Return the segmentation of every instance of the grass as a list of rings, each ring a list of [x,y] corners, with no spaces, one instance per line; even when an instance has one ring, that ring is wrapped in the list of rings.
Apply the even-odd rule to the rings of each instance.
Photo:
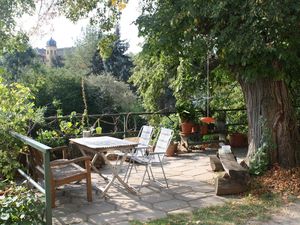
[[[187,214],[180,214],[170,215],[165,218],[149,221],[147,223],[138,221],[132,221],[131,224],[136,225],[140,225],[144,224],[151,225],[164,225],[168,224],[173,225],[186,225],[190,224],[209,225],[239,225],[244,224],[251,219],[262,221],[270,220],[270,213],[275,211],[279,207],[283,204],[281,198],[276,195],[272,194],[264,194],[259,197],[254,197],[250,195],[240,200],[236,201],[227,202],[223,205],[204,208],[199,209],[191,213]]]

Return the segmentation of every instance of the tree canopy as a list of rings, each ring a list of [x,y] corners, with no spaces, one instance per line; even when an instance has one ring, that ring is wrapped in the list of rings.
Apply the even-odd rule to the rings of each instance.
[[[142,1],[142,13],[136,21],[139,29],[139,34],[145,38],[142,55],[149,62],[138,61],[149,68],[153,69],[152,80],[146,79],[139,81],[141,74],[149,75],[144,69],[136,70],[134,81],[139,87],[139,91],[145,96],[164,94],[162,89],[158,92],[158,87],[165,88],[172,88],[175,97],[179,100],[188,101],[187,96],[193,92],[189,85],[195,85],[199,81],[203,81],[206,61],[212,55],[216,56],[215,66],[209,69],[214,70],[228,71],[234,79],[240,83],[244,95],[248,113],[249,133],[249,149],[248,156],[252,157],[263,144],[263,132],[270,132],[270,146],[277,146],[269,150],[270,163],[278,162],[282,165],[287,167],[296,165],[300,163],[299,134],[296,125],[290,93],[288,89],[287,82],[298,79],[300,66],[299,53],[299,46],[300,2],[296,0],[279,1],[275,0],[267,1],[249,0],[251,1],[215,0],[211,1],[197,0],[155,0],[151,1]],[[69,5],[71,12],[81,16],[92,10],[84,5],[85,10],[77,11],[75,5]],[[108,8],[114,11],[119,1],[110,1]],[[166,64],[169,68],[166,74],[164,68]],[[117,18],[118,13],[114,13],[112,18]],[[98,5],[90,5],[98,10]],[[175,69],[170,69],[173,64]],[[269,128],[263,130],[263,126]]]
[[[16,30],[16,18],[21,17],[24,13],[28,13],[32,12],[35,7],[34,0],[1,0],[0,3],[1,7],[0,8],[0,22],[1,20],[0,27],[0,55],[6,52],[8,52],[14,49],[22,48],[24,43],[28,40],[28,37],[21,31]]]

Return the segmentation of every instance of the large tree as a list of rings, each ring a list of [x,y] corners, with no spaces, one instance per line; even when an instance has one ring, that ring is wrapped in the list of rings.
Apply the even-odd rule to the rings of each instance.
[[[123,81],[127,81],[131,74],[130,69],[131,71],[132,65],[131,58],[125,54],[128,48],[128,43],[121,40],[119,32],[119,28],[117,27],[114,35],[111,35],[114,39],[108,47],[110,48],[111,52],[106,55],[101,55],[101,44],[98,44],[107,39],[108,36],[103,34],[97,27],[93,26],[88,26],[80,39],[77,40],[76,46],[72,52],[64,58],[65,67],[77,71],[79,70],[86,75],[108,73]]]
[[[300,159],[299,135],[296,120],[291,102],[291,97],[285,81],[298,78],[300,66],[299,55],[299,40],[300,2],[295,0],[287,1],[234,1],[230,0],[218,1],[185,1],[159,0],[145,4],[143,13],[137,21],[141,34],[146,37],[147,48],[153,55],[160,51],[167,51],[171,54],[179,53],[182,58],[194,59],[195,53],[204,56],[210,51],[215,50],[218,57],[219,66],[230,71],[241,86],[244,94],[248,114],[249,134],[249,146],[248,157],[251,158],[262,144],[262,126],[267,127],[271,135],[271,141],[274,147],[269,150],[270,162],[279,164],[285,167],[299,165]]]
[[[154,0],[152,1],[144,1],[142,14],[136,22],[139,27],[140,35],[145,37],[145,45],[143,51],[152,56],[166,55],[176,57],[180,60],[180,64],[188,66],[197,61],[203,64],[208,53],[214,51],[218,57],[219,67],[230,72],[241,85],[244,95],[248,113],[249,135],[249,147],[248,158],[252,157],[261,145],[262,135],[263,130],[269,132],[274,147],[269,150],[270,163],[278,163],[285,167],[299,166],[300,160],[299,134],[293,108],[291,102],[291,96],[286,84],[289,80],[298,79],[300,65],[299,54],[300,37],[299,33],[300,15],[300,2],[296,0],[279,1],[275,0],[266,1],[260,0],[214,0],[210,1],[198,0]],[[85,14],[97,6],[96,1],[87,1],[78,12],[78,5],[69,5],[71,16]],[[175,84],[178,78],[185,80],[191,80],[199,74],[188,73],[174,74]],[[109,1],[113,6],[109,8],[114,12],[122,1]],[[106,24],[112,20],[102,19]],[[119,13],[115,13],[113,19],[117,18]],[[68,1],[60,1],[68,4]],[[261,129],[263,125],[266,129]],[[179,87],[175,85],[174,89]]]
[[[40,70],[42,66],[42,63],[40,59],[32,47],[28,46],[27,47],[26,49],[16,50],[9,52],[4,53],[2,58],[1,56],[0,61],[0,67],[4,67],[5,72],[2,76],[8,81],[15,82],[19,82],[23,80],[23,75],[29,70]]]

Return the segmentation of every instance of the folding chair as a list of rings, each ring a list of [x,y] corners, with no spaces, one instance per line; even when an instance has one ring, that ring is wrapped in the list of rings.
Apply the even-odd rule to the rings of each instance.
[[[168,189],[168,184],[167,180],[163,166],[163,161],[167,148],[168,148],[172,138],[173,134],[173,130],[164,128],[161,128],[155,147],[154,151],[147,154],[141,155],[139,155],[135,154],[131,156],[130,166],[127,168],[125,180],[128,182],[130,176],[135,162],[145,166],[145,171],[143,175],[141,183],[139,189],[140,190],[145,179],[146,172],[148,176],[150,180],[150,173],[153,180],[154,181],[158,182],[155,178],[151,167],[155,165],[159,165],[161,167],[163,175],[167,187]]]
[[[143,125],[140,130],[138,136],[138,143],[137,147],[134,148],[132,153],[127,155],[130,159],[132,156],[133,155],[137,155],[141,156],[144,155],[145,151],[149,148],[149,144],[151,140],[153,133],[153,127],[148,125]],[[117,154],[117,159],[116,163],[118,162],[119,158],[124,156],[124,153],[118,151],[114,153]]]

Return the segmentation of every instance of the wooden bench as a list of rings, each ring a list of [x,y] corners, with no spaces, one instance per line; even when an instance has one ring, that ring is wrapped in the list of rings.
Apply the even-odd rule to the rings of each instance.
[[[210,161],[211,167],[213,171],[225,171],[224,177],[217,177],[215,180],[215,191],[216,195],[223,195],[236,194],[244,192],[248,190],[250,177],[248,170],[242,166],[237,162],[236,158],[231,151],[226,153],[221,151],[217,156],[211,156]]]

